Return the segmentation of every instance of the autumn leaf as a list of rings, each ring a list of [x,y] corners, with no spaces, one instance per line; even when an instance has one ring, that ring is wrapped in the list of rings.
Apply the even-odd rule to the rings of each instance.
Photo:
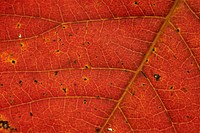
[[[5,133],[11,132],[34,133],[115,133],[156,133],[160,132],[171,133],[196,133],[200,132],[200,69],[199,65],[200,61],[200,0],[194,0],[82,0],[48,0],[44,1],[40,0],[0,0],[0,132]]]

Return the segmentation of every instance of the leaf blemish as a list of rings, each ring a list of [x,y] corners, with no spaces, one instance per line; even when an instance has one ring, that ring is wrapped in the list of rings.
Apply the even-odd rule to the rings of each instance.
[[[83,100],[83,104],[87,104],[87,100]]]
[[[35,78],[34,82],[37,84],[38,82]]]
[[[156,81],[160,81],[159,80],[161,76],[158,74],[154,74],[154,79],[155,77]]]

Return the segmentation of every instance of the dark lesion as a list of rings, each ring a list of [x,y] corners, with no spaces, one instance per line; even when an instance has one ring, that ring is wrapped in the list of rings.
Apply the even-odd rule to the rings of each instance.
[[[154,79],[155,77],[156,81],[159,81],[161,76],[158,74],[154,74]]]

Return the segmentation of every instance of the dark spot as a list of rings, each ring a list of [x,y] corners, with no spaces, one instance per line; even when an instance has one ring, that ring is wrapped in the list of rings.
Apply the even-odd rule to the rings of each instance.
[[[136,5],[138,5],[138,2],[136,1],[133,3]]]
[[[31,112],[28,114],[31,116],[33,116],[33,113]]]
[[[59,37],[59,41],[62,41],[61,37],[60,39]]]
[[[14,64],[17,62],[14,60],[12,60],[11,63]]]
[[[83,104],[87,104],[87,100],[83,100]]]
[[[67,35],[70,37],[73,35],[70,33]]]
[[[3,84],[0,84],[0,87],[3,87]]]
[[[97,108],[94,108],[94,110],[97,110]]]
[[[186,118],[190,118],[191,117],[187,115]]]
[[[123,61],[121,64],[122,65],[124,65]]]
[[[187,73],[190,73],[189,69],[188,71],[187,69]]]
[[[98,56],[95,57],[98,58]]]
[[[179,32],[180,32],[180,28],[177,28],[176,31]]]
[[[100,132],[100,128],[95,128],[95,132],[97,133]]]
[[[146,59],[146,63],[147,62],[150,60]]]
[[[143,82],[142,86],[144,87],[145,85]]]
[[[84,79],[84,81],[87,81],[88,80],[85,76]]]
[[[101,99],[100,98],[99,94],[98,96],[96,96],[97,99]]]
[[[135,95],[135,91],[133,89],[131,92],[132,97],[133,96]]]
[[[155,49],[155,48],[153,48],[152,50],[154,53]]]
[[[159,80],[161,76],[158,74],[154,74],[154,79],[155,77],[156,81],[160,81]]]
[[[154,3],[151,5],[156,6],[156,4]]]
[[[1,126],[2,124],[3,129],[7,129],[10,128],[9,123],[8,125],[8,121],[2,121],[1,119],[0,124]]]
[[[174,89],[173,88],[173,86],[170,86],[170,90]]]
[[[39,82],[36,80],[33,81],[37,84]]]
[[[75,84],[74,82],[74,86],[77,86],[76,82]]]
[[[88,65],[85,65],[84,67],[85,69],[89,69],[92,68]]]
[[[55,51],[58,53],[61,51],[59,49]]]
[[[21,81],[20,79],[19,84],[22,85],[22,80]]]
[[[63,46],[65,44],[60,44]]]
[[[74,60],[74,64],[77,64],[77,60]]]
[[[20,43],[20,47],[23,47],[23,43]]]
[[[54,74],[55,76],[58,75],[58,71],[55,71]]]
[[[53,42],[56,42],[56,39],[53,39]]]
[[[161,108],[161,106],[157,107],[160,108]]]
[[[67,91],[67,89],[66,88],[62,88],[62,89],[64,92],[65,94]]]

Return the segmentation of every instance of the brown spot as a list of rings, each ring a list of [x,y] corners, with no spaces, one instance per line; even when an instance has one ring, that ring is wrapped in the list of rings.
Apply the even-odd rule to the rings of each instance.
[[[156,6],[156,4],[154,3],[151,5]]]
[[[21,28],[21,23],[19,21],[16,26],[16,28]]]
[[[66,88],[62,88],[62,89],[64,92],[65,94],[67,91],[67,89]]]
[[[87,104],[87,100],[83,100],[83,104]]]
[[[54,74],[55,76],[58,75],[58,71],[55,71]]]
[[[89,79],[86,77],[84,77],[83,80],[86,81]]]
[[[138,2],[136,1],[133,3],[136,5],[138,5]]]
[[[100,132],[100,128],[95,128],[95,132],[97,133]]]
[[[156,50],[156,48],[152,48],[152,52],[155,52]]]
[[[33,113],[31,112],[28,114],[31,116],[33,116]]]
[[[177,28],[176,31],[179,32],[180,32],[180,28]]]
[[[60,53],[60,50],[59,49],[54,51],[57,53]]]
[[[173,86],[170,86],[170,90],[174,89],[173,88]]]
[[[74,60],[74,64],[77,64],[77,60]]]
[[[87,64],[83,67],[86,69],[91,69],[91,66]]]
[[[3,84],[0,84],[0,87],[3,87]]]
[[[34,82],[37,84],[38,82],[35,78]]]
[[[20,86],[22,86],[22,80],[19,81]]]
[[[188,75],[190,72],[188,69],[187,71]]]

